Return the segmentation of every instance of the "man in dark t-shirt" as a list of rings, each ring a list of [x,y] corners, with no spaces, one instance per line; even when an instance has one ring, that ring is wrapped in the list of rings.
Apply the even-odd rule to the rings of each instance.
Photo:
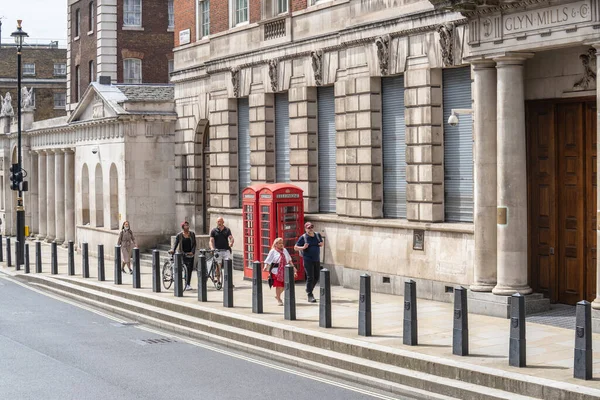
[[[221,271],[220,267],[225,260],[229,260],[231,256],[231,247],[235,243],[230,229],[225,226],[223,217],[217,217],[217,227],[211,230],[210,235],[210,248],[216,251],[220,259],[216,268],[215,274],[219,283],[221,282]]]
[[[305,232],[298,240],[294,248],[297,251],[302,251],[302,255],[306,274],[306,290],[308,302],[315,303],[316,301],[313,294],[313,290],[319,280],[320,268],[320,250],[324,244],[322,236],[315,232],[313,224],[308,221],[305,225]]]

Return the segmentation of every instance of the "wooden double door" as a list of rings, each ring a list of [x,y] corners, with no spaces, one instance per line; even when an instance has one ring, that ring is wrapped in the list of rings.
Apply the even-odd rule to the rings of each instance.
[[[534,101],[526,103],[527,124],[529,244],[529,275],[531,285],[535,292],[543,293],[554,302],[573,305],[582,300],[594,301],[596,294],[596,173],[596,128],[597,124],[596,103],[594,99],[570,99],[568,100]]]

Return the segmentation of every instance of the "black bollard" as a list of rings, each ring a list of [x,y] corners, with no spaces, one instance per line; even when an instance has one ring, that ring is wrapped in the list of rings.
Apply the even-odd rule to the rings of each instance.
[[[133,288],[141,288],[141,281],[140,260],[140,254],[139,247],[138,249],[137,247],[133,249]]]
[[[233,275],[232,260],[230,259],[224,261],[223,270],[224,277],[223,292],[223,306],[227,308],[234,308],[233,287]]]
[[[35,242],[36,248],[36,273],[42,273],[42,260],[41,247],[41,243],[39,240]]]
[[[3,253],[3,249],[2,244],[1,246],[3,239],[1,234],[0,236],[0,262],[3,262],[4,260]]]
[[[12,266],[11,253],[11,248],[10,237],[7,237],[6,239],[7,257],[7,267],[11,267]]]
[[[55,275],[58,274],[58,266],[57,247],[57,243],[52,241],[51,246],[51,274]]]
[[[89,243],[86,242],[82,243],[82,277],[85,278],[89,278],[89,251],[88,244]]]
[[[29,245],[30,244],[26,243],[25,244],[24,252],[25,251],[24,257],[25,269],[25,273],[28,274],[30,273],[30,268],[29,249]]]
[[[323,328],[332,328],[331,300],[331,295],[330,272],[328,269],[322,269],[320,272],[320,280],[319,278],[320,286],[319,311],[319,326]]]
[[[526,344],[525,309],[525,297],[519,293],[517,293],[511,296],[511,312],[510,333],[509,356],[509,365],[517,367],[526,367]]]
[[[263,314],[263,300],[262,273],[261,264],[258,260],[253,263],[253,269],[252,292],[252,312],[254,313]]]
[[[74,276],[75,274],[74,252],[74,242],[69,240],[68,245],[68,275],[70,276]]]
[[[576,330],[574,356],[574,377],[583,380],[591,380],[593,373],[593,366],[592,362],[593,354],[592,346],[591,303],[585,300],[577,303],[576,310]]]
[[[114,268],[114,283],[119,285],[122,284],[122,280],[121,259],[121,248],[120,244],[115,246]]]
[[[206,257],[203,253],[199,257],[198,268],[197,266],[198,289],[198,301],[203,302],[207,302],[207,272]]]
[[[286,265],[284,272],[284,283],[285,287],[284,300],[284,320],[296,320],[296,314],[295,291],[295,286],[294,267],[291,265]],[[278,267],[281,268],[281,265]]]
[[[16,271],[20,271],[21,267],[19,261],[20,261],[19,256],[19,247],[20,243],[17,239],[17,241],[15,241],[15,258],[16,262],[15,269]]]
[[[371,277],[367,274],[360,275],[359,300],[359,310],[358,333],[361,336],[372,336],[372,325],[371,302]]]
[[[174,297],[183,297],[183,288],[184,288],[182,280],[183,278],[182,274],[183,260],[183,256],[181,252],[176,252],[174,260],[175,260],[174,267],[173,275],[174,283]]]
[[[405,282],[404,295],[404,310],[403,333],[403,344],[414,346],[418,344],[418,332],[417,309],[416,287],[416,283],[413,279]]]
[[[160,253],[158,249],[154,249],[152,255],[152,276],[153,288],[153,292],[161,292],[161,288],[160,259]]]
[[[104,248],[103,244],[98,244],[98,248],[97,252],[98,256],[98,281],[105,281],[105,273],[104,252]]]
[[[469,352],[469,346],[468,341],[469,337],[468,332],[468,318],[467,295],[467,291],[464,287],[460,286],[455,288],[454,295],[453,345],[453,355],[467,356]]]

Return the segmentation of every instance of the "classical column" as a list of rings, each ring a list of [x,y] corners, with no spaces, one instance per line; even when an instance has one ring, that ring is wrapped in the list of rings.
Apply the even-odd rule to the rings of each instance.
[[[471,62],[474,80],[474,112],[473,116],[474,132],[474,238],[475,242],[474,259],[474,280],[470,290],[490,293],[496,284],[497,276],[497,233],[496,218],[497,172],[496,113],[496,72],[495,63],[490,60],[480,59]]]
[[[46,190],[47,192],[46,177],[47,173],[46,169],[47,163],[47,153],[41,150],[38,154],[38,170],[37,172],[38,176],[37,180],[38,186],[38,213],[39,229],[37,238],[42,240],[46,238],[47,234],[47,223],[46,219],[47,215],[47,201]]]
[[[495,59],[497,71],[497,284],[493,290],[494,295],[511,295],[515,293],[528,294],[533,291],[527,284],[528,243],[527,236],[527,186],[526,163],[526,143],[523,66],[525,60],[533,56],[533,53],[508,53]]]
[[[64,206],[65,220],[65,245],[70,240],[75,241],[75,200],[74,189],[75,181],[74,177],[75,173],[74,162],[74,153],[73,149],[65,149],[65,156],[64,180],[65,192]]]
[[[38,185],[38,168],[39,153],[31,150],[30,155],[30,174],[28,178],[29,182],[29,195],[30,201],[29,203],[31,219],[30,235],[34,232],[39,233],[39,220]]]
[[[598,248],[598,243],[600,243],[600,191],[600,174],[596,174],[597,186],[597,214],[596,225],[597,237],[596,248]],[[600,258],[597,258],[596,271],[596,298],[592,303],[592,308],[596,309],[600,309]],[[597,77],[600,76],[600,42],[593,45],[596,49],[596,59]],[[600,84],[596,83],[596,94],[597,98],[596,100],[597,108],[600,104]],[[600,132],[600,113],[597,113],[597,132]],[[597,141],[596,148],[597,154],[600,154],[600,141]],[[597,167],[600,166],[600,158],[597,157]]]
[[[54,179],[55,187],[55,223],[56,233],[55,240],[58,244],[62,244],[65,239],[65,179],[64,170],[65,172],[65,158],[63,150],[57,150],[55,153],[55,181]]]
[[[55,191],[55,156],[53,150],[49,150],[47,153],[47,166],[46,170],[47,188],[47,212],[46,217],[47,231],[46,242],[52,242],[56,238],[56,234]]]

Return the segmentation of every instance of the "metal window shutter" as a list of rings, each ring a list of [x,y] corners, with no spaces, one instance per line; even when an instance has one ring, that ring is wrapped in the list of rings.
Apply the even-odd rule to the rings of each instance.
[[[453,222],[473,222],[473,143],[472,120],[471,115],[459,115],[460,123],[454,128],[447,123],[452,109],[461,108],[472,109],[471,86],[471,75],[469,66],[464,68],[443,69],[443,116],[444,140],[445,220]]]
[[[382,130],[383,164],[383,215],[387,218],[406,218],[406,152],[405,129],[404,86],[404,76],[382,78]]]
[[[249,102],[247,98],[242,98],[238,100],[238,157],[239,179],[239,193],[240,207],[242,199],[241,192],[251,184],[250,173],[250,146],[249,123]]]
[[[276,178],[276,182],[290,182],[290,147],[289,124],[289,112],[288,93],[275,94],[275,134]]]
[[[335,108],[334,87],[319,87],[317,92],[318,110],[318,147],[319,211],[325,213],[335,213],[336,209],[336,141],[335,118]]]

